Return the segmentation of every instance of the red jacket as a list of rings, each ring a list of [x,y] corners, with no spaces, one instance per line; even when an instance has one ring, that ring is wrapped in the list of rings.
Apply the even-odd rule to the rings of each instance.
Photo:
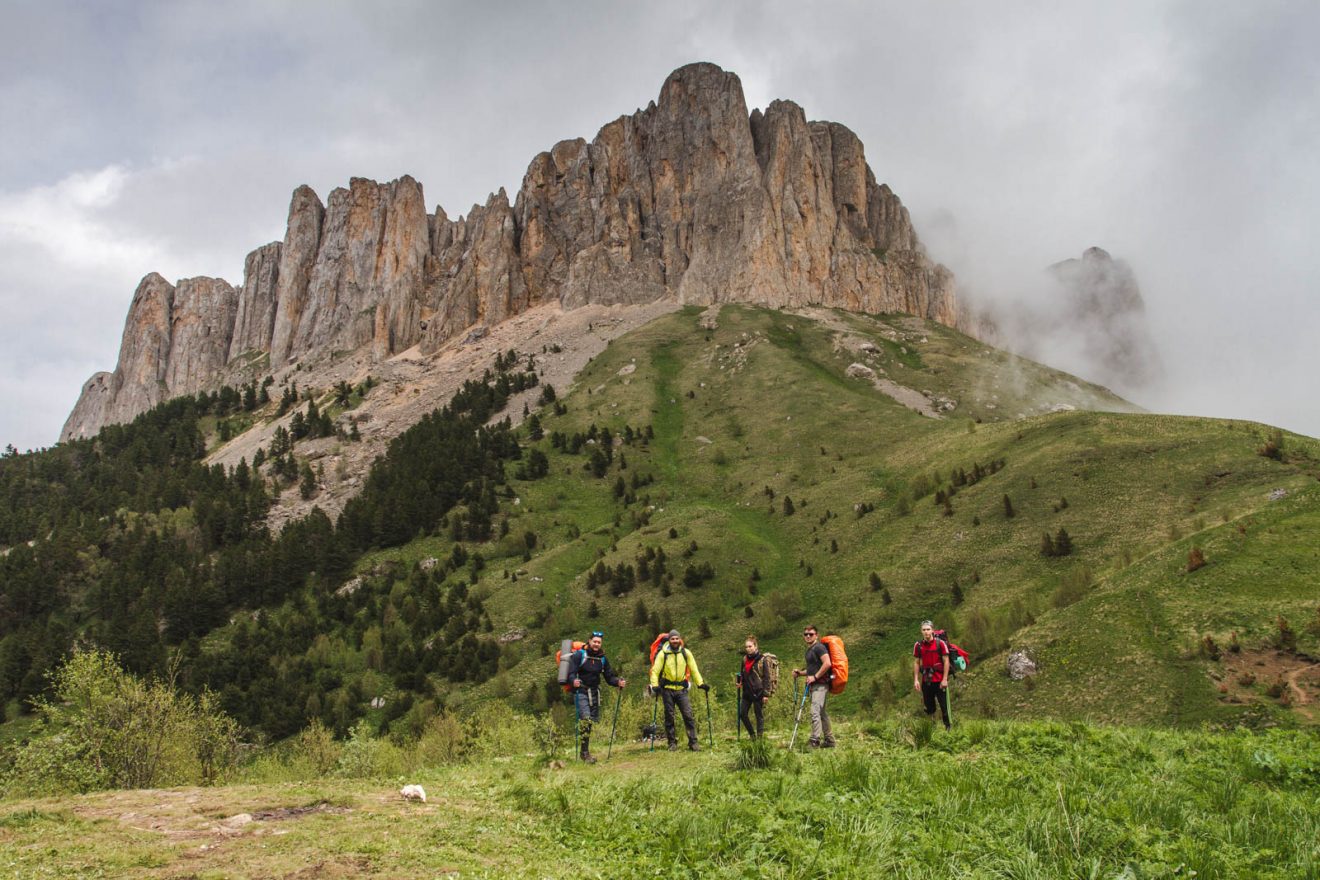
[[[939,639],[933,638],[928,642],[921,640],[914,643],[913,656],[919,660],[923,681],[938,683],[944,679],[944,662],[942,658],[949,656],[949,649],[947,644]]]

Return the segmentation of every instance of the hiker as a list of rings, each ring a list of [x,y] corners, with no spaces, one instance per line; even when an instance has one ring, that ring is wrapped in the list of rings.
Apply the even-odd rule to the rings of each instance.
[[[947,691],[950,665],[949,647],[945,641],[936,637],[933,622],[927,619],[920,624],[921,640],[915,643],[913,650],[914,689],[922,695],[926,713],[933,721],[937,703],[940,709],[943,723],[947,731],[951,727],[948,709]]]
[[[596,758],[591,755],[589,748],[590,735],[593,725],[600,720],[600,683],[602,678],[612,687],[625,688],[626,680],[615,675],[602,649],[603,633],[596,631],[582,648],[570,655],[568,677],[571,683],[581,732],[580,745],[580,759],[587,763],[596,763]]]
[[[676,704],[682,715],[687,734],[689,751],[700,751],[688,687],[693,683],[704,691],[709,691],[709,685],[704,683],[692,652],[684,646],[680,633],[675,629],[668,632],[668,640],[656,653],[650,673],[650,686],[653,696],[663,700],[665,730],[670,751],[677,750],[677,741],[674,719],[674,710]]]
[[[743,662],[740,671],[734,675],[739,687],[739,720],[753,739],[763,736],[763,711],[777,684],[777,659],[760,652],[758,640],[754,635],[748,635],[745,641]],[[754,729],[750,717],[754,709],[756,720]],[[776,665],[772,673],[772,660]]]
[[[832,679],[831,660],[828,648],[819,641],[817,627],[808,625],[802,633],[806,642],[805,668],[792,670],[794,678],[805,676],[806,696],[810,699],[811,713],[811,735],[807,745],[812,748],[834,748],[836,743],[825,705]]]

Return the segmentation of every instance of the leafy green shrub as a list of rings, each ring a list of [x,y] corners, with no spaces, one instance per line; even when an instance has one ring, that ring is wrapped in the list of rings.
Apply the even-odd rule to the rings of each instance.
[[[295,755],[305,760],[315,775],[320,776],[327,775],[337,767],[343,748],[334,738],[333,732],[318,719],[314,719],[298,736],[295,741]]]
[[[351,778],[375,778],[399,775],[405,770],[403,756],[399,748],[387,739],[377,737],[372,724],[366,719],[362,719],[354,726],[349,739],[342,747],[335,769],[336,775]]]
[[[771,613],[787,621],[797,620],[804,616],[805,612],[801,591],[794,588],[785,588],[768,595],[767,600]]]
[[[211,784],[235,764],[239,742],[238,723],[219,710],[215,696],[206,691],[199,698],[177,692],[170,681],[141,679],[124,671],[112,655],[98,651],[78,651],[51,676],[52,699],[36,701],[46,731],[21,748],[4,783],[8,790],[53,793],[60,791],[84,791],[102,788],[140,788],[189,783]]]

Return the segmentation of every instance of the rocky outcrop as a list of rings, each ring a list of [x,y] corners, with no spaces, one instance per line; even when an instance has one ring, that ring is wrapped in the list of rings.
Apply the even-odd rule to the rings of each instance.
[[[109,394],[111,398],[104,411],[106,423],[125,422],[166,399],[165,377],[170,349],[171,316],[176,288],[157,273],[149,273],[138,285],[131,304],[121,340],[119,360],[110,382]],[[94,434],[100,425],[85,427],[86,434]]]
[[[317,259],[325,210],[319,198],[310,187],[303,185],[294,190],[289,211],[285,237],[281,250],[276,289],[276,306],[270,351],[270,362],[273,368],[284,363],[289,359],[294,337],[301,322],[307,305],[309,281]]]
[[[232,360],[249,352],[269,352],[272,344],[277,298],[277,289],[282,243],[274,242],[250,252],[245,261],[243,283],[238,292],[237,310],[228,359]]]
[[[156,398],[146,393],[146,360],[134,353],[130,396],[122,400],[114,380],[94,386],[75,411],[81,431],[91,430],[101,412],[109,421],[131,417],[167,393],[183,393],[220,380],[229,362],[248,352],[267,351],[272,371],[321,353],[367,350],[379,360],[419,344],[423,353],[432,353],[475,325],[491,326],[545,302],[576,306],[649,303],[668,296],[687,304],[746,302],[781,308],[821,305],[870,312],[905,312],[965,327],[950,273],[927,259],[899,197],[875,179],[857,135],[835,122],[809,122],[799,106],[782,100],[749,114],[738,76],[704,62],[680,68],[667,78],[655,103],[605,125],[592,141],[568,139],[534,158],[512,202],[503,189],[455,220],[438,207],[428,217],[420,184],[406,176],[384,185],[360,178],[331,193],[325,205],[305,185],[293,193],[285,239],[250,254],[231,315],[221,286],[183,288],[178,317],[164,311],[176,340],[157,361]]]
[[[333,343],[336,348],[353,349],[372,341],[381,357],[411,346],[420,335],[420,312],[424,262],[429,249],[429,233],[421,186],[408,176],[384,185],[360,178],[353,179],[348,189],[338,188],[330,193],[321,227],[319,246],[306,289],[306,300],[291,331],[289,347],[283,359],[294,359]],[[273,367],[284,362],[272,358]]]
[[[220,373],[228,361],[238,304],[238,292],[223,279],[198,277],[181,280],[176,287],[170,318],[169,354],[163,384],[171,397],[200,390]]]

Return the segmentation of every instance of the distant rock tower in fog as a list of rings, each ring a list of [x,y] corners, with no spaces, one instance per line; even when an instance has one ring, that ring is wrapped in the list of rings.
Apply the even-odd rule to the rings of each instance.
[[[1144,302],[1134,273],[1126,262],[1113,259],[1109,253],[1097,246],[1086,250],[1080,259],[1070,259],[1052,265],[1049,270],[1060,286],[1061,298],[1059,302],[1067,332],[1076,333],[1082,346],[1082,356],[1097,368],[1094,379],[1126,391],[1139,390],[1158,378],[1162,371],[1161,361],[1148,327]]]

